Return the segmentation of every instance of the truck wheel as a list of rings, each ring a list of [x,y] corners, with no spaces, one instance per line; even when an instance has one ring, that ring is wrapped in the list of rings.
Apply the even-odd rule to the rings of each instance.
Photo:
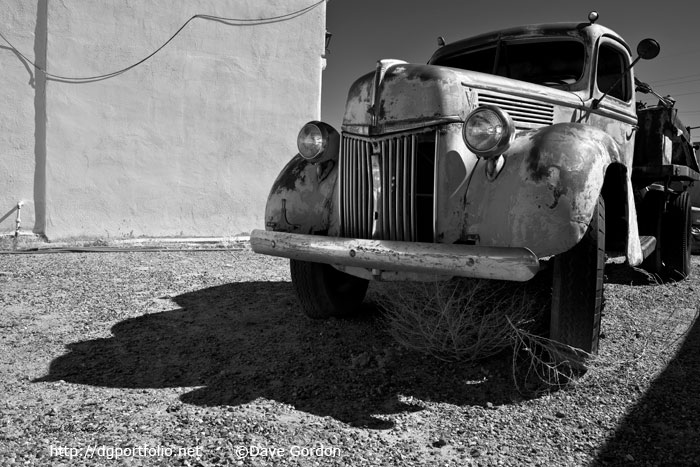
[[[672,280],[681,280],[687,277],[690,273],[691,245],[691,204],[689,194],[686,190],[669,203],[668,210],[664,220],[664,230],[663,235],[665,240],[661,249],[664,262],[666,277]]]
[[[642,268],[653,274],[661,274],[663,265],[662,248],[664,244],[663,227],[665,200],[666,196],[664,192],[652,190],[646,193],[642,201],[639,219],[639,229],[640,235],[648,235],[656,238],[656,246],[654,250],[642,263]]]
[[[553,272],[552,302],[549,338],[592,354],[597,353],[600,328],[601,311],[603,302],[603,272],[605,261],[605,205],[602,195],[599,199],[588,229],[581,241],[569,251],[555,257]]]
[[[290,263],[290,269],[292,281],[303,310],[308,316],[315,319],[346,316],[358,311],[367,291],[369,281],[341,272],[329,265],[292,259]]]

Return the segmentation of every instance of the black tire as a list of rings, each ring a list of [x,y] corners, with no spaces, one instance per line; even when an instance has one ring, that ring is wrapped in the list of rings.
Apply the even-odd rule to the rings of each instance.
[[[591,354],[597,353],[600,329],[601,312],[603,305],[603,273],[605,262],[605,204],[601,195],[586,233],[579,243],[570,250],[554,258],[551,317],[550,315],[550,338],[561,343],[580,349]]]
[[[671,280],[682,280],[689,276],[690,272],[691,248],[691,213],[692,207],[689,194],[686,190],[669,203],[667,213],[664,219],[663,242],[661,246],[661,252],[663,259],[665,277]]]
[[[662,246],[664,243],[663,227],[665,203],[666,196],[664,192],[651,190],[647,192],[643,199],[640,207],[639,220],[639,229],[640,235],[646,235],[655,237],[656,241],[656,246],[654,250],[643,262],[641,267],[647,271],[653,274],[661,275],[663,266]]]
[[[329,265],[291,259],[290,268],[292,282],[303,310],[309,317],[317,319],[348,316],[358,311],[367,291],[369,281],[339,271]]]

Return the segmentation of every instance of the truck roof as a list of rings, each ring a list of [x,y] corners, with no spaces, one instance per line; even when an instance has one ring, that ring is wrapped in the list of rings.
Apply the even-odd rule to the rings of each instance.
[[[493,31],[456,41],[448,44],[435,51],[428,63],[431,63],[438,58],[464,50],[473,48],[483,44],[493,43],[501,39],[505,40],[519,38],[551,36],[567,36],[588,38],[592,40],[603,35],[612,37],[619,41],[631,55],[631,49],[619,35],[610,29],[601,25],[588,23],[563,22],[561,23],[550,23],[526,25]]]

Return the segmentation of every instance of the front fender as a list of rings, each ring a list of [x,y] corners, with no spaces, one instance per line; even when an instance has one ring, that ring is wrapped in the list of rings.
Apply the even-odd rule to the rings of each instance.
[[[599,129],[578,123],[560,123],[538,130],[518,135],[505,155],[505,163],[501,171],[493,181],[488,180],[486,174],[486,162],[483,158],[477,164],[465,196],[465,238],[478,238],[479,245],[490,246],[528,247],[540,258],[557,254],[568,250],[578,243],[586,232],[603,185],[606,169],[613,162],[622,160],[622,150],[609,135]]]
[[[266,230],[307,234],[338,235],[337,208],[336,186],[338,171],[337,157],[318,163],[311,163],[298,154],[285,166],[275,181],[268,197],[265,213]]]

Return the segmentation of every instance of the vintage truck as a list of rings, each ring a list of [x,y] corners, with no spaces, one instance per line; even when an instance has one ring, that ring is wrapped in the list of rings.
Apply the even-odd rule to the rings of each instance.
[[[661,48],[652,38],[640,41],[635,60],[627,43],[611,30],[595,23],[599,16],[593,11],[586,22],[533,25],[507,29],[441,45],[425,65],[381,59],[374,70],[357,79],[349,90],[341,134],[325,122],[308,122],[298,134],[298,154],[291,159],[272,186],[265,213],[265,229],[250,234],[254,252],[290,258],[292,281],[303,309],[311,317],[344,316],[358,309],[370,280],[436,281],[457,276],[526,282],[546,267],[553,274],[549,337],[591,353],[597,352],[603,294],[603,271],[607,256],[622,257],[632,266],[641,266],[663,278],[683,278],[690,273],[690,204],[687,189],[700,175],[688,132],[679,122],[671,100],[661,98],[658,105],[646,106],[635,101],[635,91],[652,92],[648,85],[634,79],[634,66],[638,60],[655,58]]]

